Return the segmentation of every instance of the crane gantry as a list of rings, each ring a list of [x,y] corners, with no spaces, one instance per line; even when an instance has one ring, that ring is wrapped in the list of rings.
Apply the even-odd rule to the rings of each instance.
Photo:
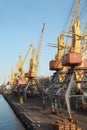
[[[86,30],[84,36],[82,36],[81,31],[81,20],[79,19],[80,9],[80,0],[76,0],[74,5],[74,9],[73,11],[71,20],[70,25],[68,30],[67,35],[62,32],[62,36],[64,36],[64,42],[62,41],[64,44],[61,51],[59,49],[59,44],[58,47],[58,53],[60,53],[62,50],[60,61],[62,62],[62,66],[63,68],[66,67],[67,69],[63,82],[60,84],[59,82],[58,75],[60,76],[60,72],[62,71],[56,69],[57,68],[59,67],[58,64],[55,63],[51,65],[51,71],[54,68],[58,74],[56,76],[54,72],[53,76],[52,81],[53,79],[53,84],[54,88],[57,86],[55,97],[58,103],[58,107],[59,107],[63,109],[64,106],[64,110],[66,107],[69,115],[69,119],[72,119],[71,110],[70,101],[72,98],[74,99],[82,101],[82,105],[84,102],[84,96],[85,92],[82,90],[83,86],[82,86],[84,81],[84,84],[87,80],[87,75],[86,77],[87,71],[87,66],[86,61],[87,61],[84,55],[84,54],[86,50],[87,33]],[[55,89],[51,89],[53,90],[51,91],[55,91]],[[80,95],[78,94],[77,93],[77,92],[81,94]],[[50,63],[53,62],[52,60]],[[74,104],[75,106],[75,103],[71,103]],[[81,41],[83,40],[84,42]],[[62,68],[60,69],[62,70]],[[56,68],[55,67],[56,65]],[[56,79],[58,80],[55,80]]]

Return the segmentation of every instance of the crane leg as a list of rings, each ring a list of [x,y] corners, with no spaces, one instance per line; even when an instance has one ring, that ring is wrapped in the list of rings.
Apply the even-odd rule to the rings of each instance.
[[[25,102],[27,98],[27,90],[30,83],[29,81],[26,87],[25,87],[23,91],[24,98]]]
[[[72,84],[73,80],[73,76],[72,74],[70,82],[66,91],[65,95],[65,99],[66,103],[69,116],[70,121],[72,118],[71,112],[70,101],[70,95]]]

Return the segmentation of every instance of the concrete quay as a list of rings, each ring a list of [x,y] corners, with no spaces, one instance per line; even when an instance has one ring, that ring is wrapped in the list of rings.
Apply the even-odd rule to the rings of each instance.
[[[42,99],[40,98],[30,98],[24,103],[20,104],[18,99],[13,98],[12,96],[7,94],[3,94],[3,96],[7,101],[12,108],[16,114],[17,116],[20,120],[24,126],[26,130],[54,130],[51,124],[53,122],[57,120],[57,121],[60,120],[58,121],[65,119],[67,119],[67,114],[62,114],[58,113],[58,115],[54,115],[52,114],[48,104],[47,102],[46,107],[47,108],[43,109]],[[85,115],[80,115],[75,113],[74,115],[73,113],[74,118],[78,120],[79,121],[79,125],[81,128],[81,130],[87,130],[87,124],[86,119],[87,119]]]

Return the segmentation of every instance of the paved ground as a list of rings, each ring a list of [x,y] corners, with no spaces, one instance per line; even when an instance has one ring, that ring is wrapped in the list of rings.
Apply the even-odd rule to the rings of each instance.
[[[19,104],[19,101],[17,100],[12,100],[14,99],[10,97],[10,98],[19,109],[24,113],[27,118],[29,118],[29,121],[30,119],[32,123],[37,129],[38,130],[52,130],[51,122],[56,120],[60,120],[66,118],[67,118],[67,114],[63,113],[56,115],[51,114],[51,112],[49,108],[49,104],[47,102],[46,104],[46,108],[47,109],[43,110],[43,106],[42,101],[40,98],[31,98],[27,100],[24,104]],[[83,130],[87,130],[87,115],[86,111],[85,113],[81,112],[83,113],[77,112],[73,112],[73,116],[75,120],[76,118],[79,122],[79,124],[78,124],[82,129]]]

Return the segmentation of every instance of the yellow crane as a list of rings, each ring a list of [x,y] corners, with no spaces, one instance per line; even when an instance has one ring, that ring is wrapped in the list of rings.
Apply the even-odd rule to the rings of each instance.
[[[37,76],[37,74],[40,62],[40,57],[42,45],[44,32],[45,24],[46,23],[43,23],[43,27],[42,27],[40,39],[38,47],[33,49],[32,55],[30,60],[30,64],[29,73],[26,74],[26,77],[29,78],[36,78]]]
[[[16,65],[16,66],[18,70],[18,72],[20,75],[21,78],[22,74],[24,75],[24,66],[26,62],[31,51],[33,51],[35,49],[33,44],[30,44],[29,48],[24,58],[24,60],[20,54],[17,64]]]
[[[17,84],[27,84],[27,80],[25,75],[24,66],[26,62],[31,51],[33,52],[35,49],[33,44],[30,44],[29,48],[23,60],[21,55],[20,54],[18,61],[16,65],[18,71],[17,74],[17,81],[20,83]],[[20,81],[21,82],[19,82],[19,81]]]
[[[28,88],[29,88],[33,96],[35,92],[38,91],[37,88],[38,86],[37,85],[38,83],[37,74],[40,62],[40,57],[42,46],[43,39],[45,26],[45,23],[43,23],[43,28],[42,26],[41,34],[38,47],[36,49],[35,46],[32,52],[32,55],[30,59],[30,61],[29,72],[24,75],[28,78],[28,83],[26,87],[24,92],[25,98],[26,99],[27,95],[26,97],[26,92]]]
[[[72,118],[71,116],[70,101],[71,92],[72,86],[74,87],[75,85],[75,89],[79,89],[81,86],[81,80],[83,79],[84,75],[84,71],[83,69],[81,70],[82,67],[84,67],[84,55],[81,49],[82,49],[81,44],[81,39],[83,38],[80,29],[80,22],[79,18],[80,8],[80,0],[76,0],[75,3],[71,21],[70,24],[67,34],[62,31],[62,35],[58,37],[58,54],[56,56],[56,60],[54,60],[50,61],[50,70],[56,70],[57,73],[54,73],[52,80],[53,80],[53,88],[57,90],[56,93],[56,94],[58,97],[58,102],[62,104],[64,101],[64,99],[67,106],[67,108],[69,115],[69,117]],[[64,76],[62,79],[61,73],[65,72],[65,71],[68,73],[64,74]],[[62,100],[61,95],[65,97]],[[59,82],[59,80],[62,84],[60,86]],[[83,48],[85,48],[84,45]],[[53,105],[52,106],[54,109]],[[51,82],[52,84],[52,81]],[[75,82],[76,81],[78,82]],[[53,91],[52,92],[53,94]]]
[[[73,97],[74,96],[77,101],[78,101],[79,98],[83,98],[81,96],[85,95],[83,94],[84,92],[80,90],[81,88],[82,81],[84,80],[84,71],[85,73],[84,66],[85,68],[84,64],[84,60],[85,60],[84,54],[82,50],[84,50],[84,48],[85,48],[87,47],[83,45],[83,49],[82,49],[81,45],[83,37],[81,33],[81,26],[80,28],[81,20],[79,19],[80,7],[80,0],[76,0],[73,13],[72,16],[71,22],[67,37],[69,37],[66,39],[72,38],[72,40],[70,40],[71,44],[71,48],[65,52],[67,53],[63,55],[62,60],[62,64],[65,66],[69,66],[70,69],[69,69],[66,81],[66,87],[67,85],[66,89],[67,88],[64,93],[65,93],[65,99],[70,120],[72,118],[71,114],[70,101],[70,97]],[[80,96],[78,97],[77,96],[75,93],[76,91],[81,92],[82,92]],[[67,41],[69,40],[66,40],[66,44],[70,44]],[[75,89],[75,90],[74,92],[73,89]],[[72,95],[72,90],[73,92],[73,93]],[[84,42],[83,44],[85,44]],[[74,86],[75,88],[73,88]]]
[[[65,55],[65,50],[70,50],[71,49],[71,45],[68,45],[68,36],[66,40],[66,44],[64,43],[64,39],[65,33],[64,35],[62,30],[62,34],[58,37],[58,51],[56,57],[57,60],[54,60],[50,61],[50,70],[54,70],[63,72],[66,71],[67,71],[67,67],[64,67],[64,65],[62,65],[62,56]],[[72,16],[72,17],[69,28],[68,33],[69,36],[72,32],[72,27],[77,20],[78,19],[78,15],[80,10],[80,0],[76,0],[75,7],[74,5],[74,10]],[[59,77],[59,81],[62,82],[63,82],[65,78],[65,74],[61,74],[63,75],[58,75]],[[63,61],[64,63],[64,60]]]

